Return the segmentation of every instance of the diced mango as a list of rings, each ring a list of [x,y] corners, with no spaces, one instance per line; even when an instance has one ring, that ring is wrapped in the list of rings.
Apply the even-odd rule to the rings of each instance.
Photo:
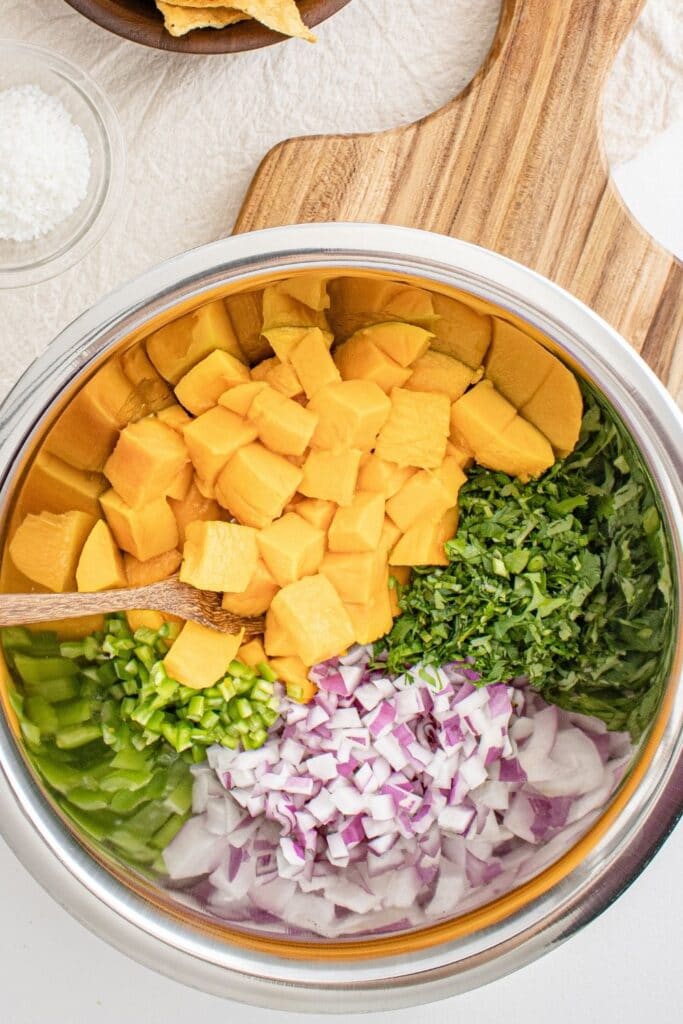
[[[296,647],[295,652],[306,665],[312,665],[330,658],[347,649],[354,641],[353,625],[340,597],[328,578],[320,574],[302,578],[280,590],[273,600],[271,610],[287,634],[294,640]]]
[[[170,499],[169,503],[177,524],[178,533],[180,544],[184,543],[186,529],[188,524],[197,520],[208,521],[220,519],[222,510],[216,501],[203,495],[199,489],[195,478],[183,500]]]
[[[336,503],[320,499],[310,498],[299,498],[292,510],[296,512],[299,516],[319,529],[327,532],[337,509]]]
[[[157,414],[157,420],[163,423],[182,435],[183,430],[186,425],[191,422],[191,418],[187,412],[180,404],[173,402],[174,403],[161,410]]]
[[[401,386],[409,379],[411,370],[403,367],[380,349],[360,331],[335,350],[334,359],[343,380],[362,379],[373,381],[387,394],[392,388]]]
[[[204,413],[192,422],[184,429],[183,434],[191,459],[199,477],[208,484],[214,485],[219,474],[233,455],[242,447],[255,440],[257,433],[256,426],[225,408],[218,406]]]
[[[231,661],[235,658],[243,638],[244,629],[237,634],[229,634],[212,629],[194,622],[186,622],[164,660],[164,667],[169,677],[188,687],[195,689],[205,689],[216,683],[224,676]]]
[[[375,452],[378,456],[401,466],[412,466],[427,469],[440,467],[444,457],[449,430],[450,403],[446,395],[395,388],[391,393],[392,408],[388,419],[378,436]]]
[[[355,491],[361,456],[360,449],[347,449],[336,452],[324,450],[311,451],[303,467],[303,474],[299,487],[301,493],[308,497],[332,501],[344,506],[350,505]]]
[[[173,549],[145,561],[141,561],[128,553],[124,554],[124,568],[127,584],[130,588],[137,588],[147,586],[165,580],[177,572],[182,560],[181,552],[177,549]]]
[[[337,338],[345,339],[361,327],[371,324],[389,321],[402,321],[430,327],[435,318],[431,294],[426,290],[402,283],[379,278],[359,277],[345,277],[330,281],[328,288],[332,301],[330,317]]]
[[[267,611],[279,587],[263,560],[259,558],[254,574],[246,590],[241,593],[227,592],[223,595],[222,608],[235,614],[248,617],[261,615]]]
[[[399,602],[402,589],[410,583],[411,570],[409,566],[393,566],[389,571],[389,582],[388,589],[392,618],[398,617],[402,612]]]
[[[320,571],[331,583],[343,601],[362,604],[368,603],[379,588],[386,564],[385,555],[381,552],[339,553],[327,552],[321,562]]]
[[[271,452],[258,442],[241,447],[229,461],[219,476],[216,485],[216,493],[219,503],[241,522],[252,527],[261,528],[268,525],[279,516],[296,491],[302,479],[302,471],[282,456]]]
[[[455,458],[447,456],[439,469],[433,471],[421,470],[409,479],[400,490],[387,503],[386,512],[403,533],[419,521],[429,522],[440,519],[446,511],[457,503],[457,496],[460,488],[466,479]]]
[[[515,407],[504,398],[495,388],[491,381],[483,380],[452,405],[450,419],[452,435],[455,439],[462,438],[465,444],[475,453],[493,441],[505,431],[516,415]]]
[[[262,558],[278,584],[283,587],[303,577],[315,574],[318,570],[325,551],[325,533],[291,511],[285,514],[271,525],[260,531],[258,535],[258,547]]]
[[[251,369],[251,375],[252,381],[266,382],[266,378],[269,372],[274,368],[281,365],[280,360],[273,356],[266,358],[255,365]]]
[[[447,511],[440,521],[429,523],[418,523],[411,527],[401,538],[394,548],[389,558],[389,566],[448,565],[448,560],[444,548],[445,543],[455,535],[458,519],[458,509],[454,508]]]
[[[107,487],[106,479],[100,474],[88,472],[74,468],[45,450],[40,450],[29,470],[20,494],[19,505],[23,513],[37,513],[48,511],[57,514],[65,511],[79,510],[95,517],[100,515],[99,496]]]
[[[518,328],[503,320],[493,316],[493,331],[491,343],[486,356],[486,378],[492,381],[498,392],[518,409],[533,396],[549,375],[555,359],[546,349]]]
[[[268,386],[265,381],[251,381],[230,388],[221,394],[218,400],[218,404],[244,418],[248,416],[249,410],[254,399],[258,393]]]
[[[314,447],[327,449],[356,448],[366,451],[373,447],[378,433],[388,417],[391,406],[388,397],[377,384],[369,380],[348,380],[326,385],[317,392],[309,403],[309,409],[314,411],[319,419],[311,442]]]
[[[481,378],[482,371],[473,369],[460,361],[443,353],[431,350],[416,360],[412,367],[412,373],[405,385],[406,389],[446,394],[451,402],[461,397],[470,385]]]
[[[285,684],[287,697],[300,703],[308,703],[317,693],[318,687],[308,677],[308,671],[301,659],[295,656],[279,657],[271,659],[270,666],[277,674],[279,679]]]
[[[207,356],[184,375],[175,387],[175,394],[179,402],[195,416],[200,415],[216,405],[221,394],[230,387],[251,381],[249,371],[244,363],[228,352],[218,349]]]
[[[224,302],[241,349],[245,354],[247,362],[251,365],[265,358],[271,354],[270,344],[260,335],[263,321],[262,304],[262,290],[248,292],[239,292],[225,298]]]
[[[265,336],[279,360],[283,363],[289,362],[292,351],[309,331],[311,327],[292,326],[272,328],[263,332]],[[321,333],[328,348],[332,345],[334,338],[331,332],[322,329]]]
[[[285,627],[271,606],[266,613],[264,637],[264,645],[268,657],[287,656],[296,655],[297,649],[294,639],[290,633]]]
[[[95,523],[93,517],[81,511],[70,511],[57,515],[47,512],[36,515],[27,515],[20,524],[9,544],[9,554],[16,568],[29,579],[54,592],[61,593],[75,590],[76,568],[85,542]]]
[[[328,534],[329,551],[340,552],[374,551],[379,543],[384,523],[385,504],[383,495],[377,492],[357,491],[350,505],[337,510],[330,526]]]
[[[345,603],[345,608],[352,622],[356,642],[362,644],[372,643],[384,636],[392,629],[393,624],[392,607],[387,582],[383,582],[371,601],[365,604]]]
[[[249,420],[255,425],[260,441],[272,451],[287,455],[303,455],[310,442],[318,422],[316,413],[304,408],[300,404],[285,396],[271,387],[267,386],[254,397],[249,410]]]
[[[167,497],[177,500],[183,500],[186,496],[194,480],[194,468],[189,460],[179,472],[171,485],[165,492]]]
[[[550,444],[543,434],[518,414],[501,434],[485,446],[477,450],[476,457],[478,463],[488,468],[519,477],[524,482],[538,475],[554,464],[555,458]]]
[[[395,322],[380,323],[369,326],[360,331],[356,336],[368,339],[389,356],[403,367],[407,367],[426,353],[433,338],[433,334],[421,327],[412,324]]]
[[[384,522],[377,551],[387,558],[402,535],[401,531],[389,517],[385,516]]]
[[[328,326],[324,312],[312,308],[284,290],[289,286],[285,281],[264,288],[263,299],[263,324],[262,329],[264,333],[274,328],[291,326],[317,328],[327,330]]]
[[[312,274],[297,274],[279,282],[275,287],[279,292],[288,295],[313,310],[322,311],[330,307],[331,301],[327,291],[327,281],[317,273]]]
[[[114,488],[128,504],[135,507],[158,498],[169,490],[188,461],[188,452],[184,442],[177,432],[155,418],[148,418],[130,424],[122,430],[114,451],[105,464],[105,474]]]
[[[559,456],[564,457],[572,451],[578,440],[583,412],[583,403],[578,383],[575,377],[559,360],[555,360],[549,375],[534,395],[520,410],[520,414],[545,435]]]
[[[447,354],[475,369],[481,366],[491,339],[491,318],[478,312],[462,302],[446,296],[434,294],[433,299],[434,310],[437,316],[432,328],[436,337],[432,344],[434,350]]]
[[[126,612],[126,617],[130,630],[134,633],[137,629],[144,628],[156,630],[160,629],[166,621],[176,621],[182,625],[183,620],[171,615],[153,610],[130,610]]]
[[[415,467],[399,466],[395,463],[385,460],[374,454],[366,454],[361,461],[357,485],[359,490],[376,491],[382,494],[387,499],[394,495],[416,471]]]
[[[341,378],[322,333],[319,329],[313,328],[305,334],[298,344],[292,350],[289,355],[290,361],[298,379],[306,395],[310,399],[327,384],[340,382]]]
[[[180,580],[198,589],[216,592],[226,591],[240,593],[246,590],[255,572],[259,556],[256,531],[249,527],[221,521],[188,523],[183,551],[183,560],[180,571]]]
[[[202,479],[199,475],[195,474],[194,481],[196,487],[200,494],[207,500],[212,501],[216,501],[216,491],[214,483],[210,483]]]
[[[147,354],[161,376],[174,385],[196,364],[214,350],[221,349],[240,359],[244,359],[244,354],[239,344],[226,309],[222,300],[214,300],[175,320],[151,334],[146,341]]]
[[[266,652],[260,639],[254,638],[240,647],[237,654],[237,660],[250,667],[254,667],[261,663],[267,663]]]
[[[106,523],[102,520],[98,520],[90,532],[82,549],[76,570],[77,589],[81,592],[94,592],[125,587],[127,582],[122,556]]]
[[[265,377],[266,382],[286,397],[293,398],[303,394],[303,390],[301,384],[294,368],[292,365],[281,363],[277,360],[277,364],[270,367]]]
[[[156,370],[149,359],[142,343],[138,343],[121,355],[121,366],[126,376],[134,386],[136,394],[144,405],[147,412],[157,412],[174,405],[173,395],[166,382]]]
[[[466,469],[470,467],[474,461],[473,454],[469,449],[458,445],[449,440],[446,449],[446,456],[454,458],[461,469]]]
[[[175,517],[165,497],[159,498],[137,507],[129,506],[116,491],[110,489],[101,496],[100,502],[110,528],[119,547],[143,561],[153,558],[177,547],[179,536]]]

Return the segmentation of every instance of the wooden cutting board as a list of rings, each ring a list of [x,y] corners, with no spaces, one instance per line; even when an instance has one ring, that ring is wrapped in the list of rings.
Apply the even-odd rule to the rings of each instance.
[[[680,392],[683,369],[683,265],[651,239],[625,208],[610,178],[601,142],[601,92],[616,55],[638,14],[644,0],[504,0],[501,21],[489,56],[471,84],[446,106],[417,123],[378,134],[291,139],[277,146],[265,157],[252,182],[234,229],[238,232],[291,223],[335,220],[381,222],[422,228],[465,239],[504,254],[542,273],[579,297],[623,334],[674,392]]]

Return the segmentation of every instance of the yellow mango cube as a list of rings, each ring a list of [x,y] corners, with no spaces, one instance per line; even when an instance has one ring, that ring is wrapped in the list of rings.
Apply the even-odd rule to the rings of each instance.
[[[444,458],[449,431],[450,404],[446,395],[395,388],[391,393],[392,408],[388,419],[379,434],[375,450],[375,455],[402,466],[412,466],[425,469],[439,468]]]
[[[177,432],[155,418],[147,418],[131,424],[122,430],[113,453],[106,462],[104,471],[112,486],[128,504],[135,507],[164,495],[172,486],[189,460],[186,445]]]
[[[353,625],[340,597],[331,583],[325,576],[319,574],[302,578],[280,590],[273,600],[271,610],[285,631],[293,640],[296,646],[294,651],[305,665],[312,665],[337,655],[348,648],[354,641]]]
[[[448,561],[444,547],[446,541],[452,539],[457,529],[458,511],[456,507],[447,511],[439,521],[430,523],[418,523],[413,526],[403,535],[394,548],[389,557],[389,566],[447,565]]]
[[[198,477],[210,485],[214,485],[219,474],[233,455],[242,447],[255,440],[257,435],[256,426],[225,408],[218,406],[196,418],[184,429],[183,434],[191,460],[197,472]]]
[[[277,362],[277,365],[271,366],[266,375],[265,379],[268,384],[286,397],[293,398],[303,395],[303,389],[293,365]]]
[[[464,303],[446,296],[433,294],[433,306],[437,317],[432,326],[435,336],[432,346],[434,350],[444,353],[475,369],[481,366],[490,343],[492,334],[491,317],[483,315]]]
[[[229,634],[209,628],[194,622],[187,621],[164,659],[164,667],[168,676],[185,686],[195,689],[205,689],[211,687],[224,676],[231,661],[235,658],[243,639],[244,629],[237,634]]]
[[[490,380],[483,380],[454,403],[451,408],[450,421],[452,437],[457,440],[462,438],[464,445],[474,453],[496,440],[510,425],[516,414],[515,407],[500,394]]]
[[[365,328],[357,333],[356,337],[368,339],[389,356],[403,367],[407,367],[426,353],[434,335],[423,328],[412,324],[393,321],[375,324]]]
[[[156,370],[148,357],[143,344],[139,343],[121,355],[120,361],[123,372],[134,387],[135,393],[144,406],[147,413],[157,412],[174,405],[173,395],[166,382]]]
[[[17,569],[27,578],[53,592],[60,593],[75,590],[76,570],[83,547],[95,523],[93,517],[81,511],[70,511],[57,515],[47,512],[36,515],[28,514],[20,524],[9,543],[9,555]]]
[[[270,660],[270,666],[277,675],[279,680],[284,683],[288,697],[300,703],[308,703],[317,693],[318,687],[308,677],[308,670],[300,658],[294,656],[277,657]]]
[[[167,613],[163,613],[153,610],[130,610],[126,612],[126,617],[130,630],[133,632],[141,628],[146,628],[156,630],[160,629],[166,622],[175,622],[179,625],[183,626],[184,620]],[[91,632],[92,628],[81,632],[79,635],[82,636],[84,632]]]
[[[550,374],[536,392],[520,410],[520,414],[544,434],[560,457],[564,457],[570,453],[575,446],[579,436],[583,412],[583,402],[577,380],[570,370],[555,358]]]
[[[292,636],[284,626],[271,606],[266,613],[264,637],[264,645],[268,657],[289,656],[296,654],[296,645]]]
[[[262,300],[262,290],[247,292],[239,292],[224,299],[224,303],[240,346],[245,355],[247,363],[251,365],[268,356],[271,352],[270,344],[262,337],[261,329],[263,323]]]
[[[267,656],[262,642],[259,638],[255,638],[241,645],[237,654],[237,659],[243,664],[254,667],[261,663],[267,663]]]
[[[446,449],[446,456],[454,458],[458,466],[463,470],[469,468],[474,461],[473,454],[469,449],[458,445],[449,440]]]
[[[457,503],[457,496],[460,488],[466,479],[455,458],[447,456],[439,469],[434,471],[421,470],[409,479],[406,483],[387,503],[386,510],[388,515],[403,533],[417,522],[422,521],[428,522],[440,519],[446,511]]]
[[[128,505],[116,491],[110,489],[102,495],[100,502],[109,526],[119,547],[133,555],[141,561],[145,561],[177,547],[179,538],[176,519],[165,497],[158,498],[143,505],[135,507]]]
[[[485,374],[487,379],[491,380],[499,393],[518,409],[529,401],[549,375],[556,360],[545,348],[517,327],[497,317],[492,317],[493,328],[491,343],[487,351]]]
[[[318,416],[318,422],[311,442],[314,447],[335,450],[341,448],[357,448],[365,452],[374,446],[377,434],[388,418],[391,406],[387,396],[377,384],[369,380],[348,380],[327,385],[319,390],[309,403],[308,408]]]
[[[204,521],[219,520],[222,516],[222,509],[215,500],[202,494],[197,485],[197,479],[195,477],[184,499],[170,499],[169,504],[176,521],[180,544],[184,543],[186,529],[189,523],[200,520]]]
[[[379,278],[363,277],[345,277],[330,281],[328,288],[332,303],[330,318],[337,337],[344,339],[361,327],[370,324],[392,321],[400,321],[430,327],[435,318],[431,292],[399,282]]]
[[[249,412],[249,419],[256,427],[260,441],[272,451],[286,455],[303,455],[310,442],[317,425],[318,419],[316,413],[304,408],[300,404],[285,396],[271,387],[267,386],[253,398]]]
[[[303,474],[299,487],[300,492],[306,496],[335,502],[339,505],[346,506],[351,504],[356,487],[361,455],[361,451],[357,449],[347,449],[335,452],[324,450],[315,450],[310,452],[303,467]]]
[[[76,570],[77,589],[81,592],[94,592],[125,587],[127,583],[122,555],[116,544],[109,528],[104,520],[97,520],[86,540],[82,549]]]
[[[263,331],[264,336],[270,344],[277,358],[283,363],[289,362],[291,353],[311,328],[304,326],[283,326]],[[322,330],[321,332],[326,345],[329,349],[333,343],[334,337],[330,331]]]
[[[246,590],[255,572],[259,556],[256,531],[249,527],[221,521],[188,523],[183,551],[183,560],[180,571],[180,580],[198,589],[216,592],[228,591],[240,593]]]
[[[381,458],[373,453],[362,456],[357,485],[359,490],[380,492],[387,499],[399,491],[406,481],[418,471],[414,467],[398,465]]]
[[[269,372],[277,366],[281,365],[280,360],[275,357],[268,357],[251,367],[251,375],[252,381],[262,382],[266,382],[266,378]]]
[[[175,320],[151,334],[146,340],[147,354],[161,376],[174,385],[195,365],[216,349],[223,350],[244,361],[244,354],[237,339],[229,316],[222,300],[214,300]]]
[[[525,482],[537,476],[554,464],[555,458],[551,445],[541,432],[523,418],[518,415],[495,440],[477,451],[477,460],[480,465],[515,476]]]
[[[374,643],[389,632],[393,625],[393,618],[388,586],[385,580],[370,602],[362,604],[345,603],[345,608],[352,622],[356,642],[362,644]]]
[[[258,616],[264,614],[269,608],[273,598],[280,588],[261,557],[259,557],[255,571],[246,590],[240,593],[230,592],[223,593],[222,607],[236,615],[249,616]]]
[[[187,412],[180,404],[173,402],[174,403],[161,410],[157,414],[156,419],[182,435],[184,427],[191,422],[191,418]]]
[[[299,498],[292,510],[296,512],[299,516],[319,529],[327,532],[337,509],[336,503],[320,499],[310,498]]]
[[[446,394],[452,403],[463,395],[469,386],[481,378],[483,371],[474,369],[446,354],[431,350],[416,360],[412,367],[412,373],[405,385],[405,389],[427,392],[434,392]]]
[[[272,452],[259,443],[253,443],[240,448],[225,466],[216,483],[216,494],[218,502],[241,522],[251,527],[264,528],[281,515],[284,508],[293,497],[302,479],[302,471],[282,456]]]
[[[295,513],[291,512],[284,515],[269,526],[260,531],[258,535],[258,549],[267,567],[279,585],[283,587],[302,577],[315,574],[318,570],[325,551],[325,533],[315,527]]]
[[[242,417],[247,418],[252,403],[257,394],[268,386],[265,381],[249,381],[251,382],[239,384],[230,388],[221,394],[218,400],[218,404]]]
[[[389,393],[393,388],[402,386],[410,376],[412,370],[403,367],[379,348],[369,339],[360,333],[351,337],[335,350],[334,359],[343,380],[363,379],[375,382],[385,393]]]
[[[204,480],[195,473],[194,483],[201,495],[207,500],[216,501],[216,494],[215,485]]]
[[[386,564],[386,556],[381,552],[336,553],[327,551],[321,563],[319,573],[328,579],[344,602],[363,604],[368,603],[379,588]]]
[[[328,346],[322,333],[319,329],[313,328],[305,334],[301,340],[292,350],[289,355],[290,361],[298,379],[306,395],[310,400],[325,385],[341,381],[340,374],[330,354]]]
[[[377,550],[383,557],[387,558],[395,546],[402,535],[402,531],[396,525],[388,516],[385,516],[384,522]]]
[[[125,553],[123,560],[125,576],[127,585],[132,588],[144,587],[165,580],[177,572],[182,560],[181,552],[177,549],[172,549],[146,561],[141,561],[129,553]]]
[[[100,515],[99,496],[107,487],[107,482],[101,474],[88,472],[74,468],[48,452],[41,449],[27,473],[18,504],[23,513],[38,513],[45,511],[57,514],[76,509],[95,517]]]
[[[379,543],[384,523],[385,503],[383,495],[377,492],[357,491],[350,505],[337,510],[328,531],[329,551],[338,552],[375,551]]]
[[[263,294],[263,333],[279,327],[305,327],[323,329],[327,329],[328,325],[323,310],[314,309],[287,291],[288,282],[279,282],[265,288]]]
[[[327,281],[317,273],[311,274],[297,274],[277,283],[275,289],[282,294],[288,295],[311,309],[317,311],[323,311],[330,307],[331,301],[327,291]]]
[[[250,373],[244,363],[228,352],[217,349],[198,363],[182,377],[175,388],[175,394],[179,402],[194,415],[198,416],[216,405],[221,394],[227,389],[238,384],[250,382]]]
[[[185,498],[194,480],[194,468],[189,460],[181,470],[180,470],[172,484],[168,487],[165,493],[168,498],[172,498],[176,500],[181,500]]]

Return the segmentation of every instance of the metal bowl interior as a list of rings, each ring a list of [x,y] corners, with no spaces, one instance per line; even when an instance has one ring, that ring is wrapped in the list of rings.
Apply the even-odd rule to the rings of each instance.
[[[164,29],[162,16],[156,9],[152,0],[66,0],[73,8],[98,25],[122,37],[143,45],[167,51],[200,54],[234,53],[266,47],[283,41],[287,38],[254,21],[245,21],[223,29],[201,29],[192,31],[181,37],[174,37]],[[347,4],[350,0],[301,0],[300,9],[304,22],[312,28],[326,20]]]
[[[0,766],[9,784],[0,794],[2,832],[32,873],[69,909],[111,942],[157,969],[214,992],[270,1006],[318,1010],[321,990],[343,992],[348,1010],[408,1005],[466,989],[513,970],[551,947],[601,911],[625,888],[655,852],[680,814],[683,628],[678,607],[670,682],[653,725],[635,753],[629,773],[607,805],[531,875],[504,889],[488,891],[447,919],[411,927],[329,939],[284,932],[269,922],[259,926],[224,918],[78,827],[40,780],[17,740],[16,724],[4,694],[5,717],[0,732]],[[265,284],[314,270],[330,279],[359,275],[373,282],[399,281],[464,304],[473,316],[502,316],[557,354],[580,376],[594,383],[634,436],[658,491],[678,571],[677,594],[681,593],[681,421],[675,407],[649,370],[613,331],[573,298],[528,270],[476,247],[415,231],[359,225],[314,225],[244,235],[180,256],[123,289],[72,324],[19,383],[2,408],[0,454],[2,531],[5,543],[26,511],[64,511],[62,494],[36,483],[36,457],[46,450],[94,473],[117,433],[88,419],[82,388],[90,380],[110,380],[112,366],[138,365],[150,334],[216,299],[224,300],[239,339],[253,361],[268,355],[252,318]],[[145,415],[165,385],[145,372],[134,387],[123,421]],[[5,552],[0,573],[0,589],[9,593],[36,588],[15,570]],[[186,320],[174,336],[186,352]]]

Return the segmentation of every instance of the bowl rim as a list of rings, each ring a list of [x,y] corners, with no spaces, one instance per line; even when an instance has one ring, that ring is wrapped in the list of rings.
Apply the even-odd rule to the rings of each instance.
[[[0,767],[9,785],[0,789],[0,829],[32,875],[67,909],[112,944],[155,969],[213,993],[272,1008],[321,1012],[321,992],[342,993],[347,1012],[403,1007],[455,994],[509,973],[548,951],[602,912],[629,885],[651,859],[680,816],[683,781],[683,687],[675,686],[683,667],[683,624],[679,613],[677,655],[668,694],[669,708],[659,716],[661,741],[644,768],[636,790],[583,860],[512,913],[468,936],[445,939],[439,944],[361,961],[318,959],[312,946],[305,961],[232,945],[162,912],[116,880],[84,850],[51,811],[45,797],[29,778],[5,721],[0,722]],[[658,485],[676,547],[679,595],[683,576],[683,481],[683,417],[655,375],[613,329],[574,297],[540,275],[500,255],[465,242],[409,228],[337,223],[275,228],[225,239],[172,258],[118,289],[68,326],[19,381],[0,409],[0,502],[8,492],[24,447],[63,387],[94,365],[116,343],[163,311],[206,294],[227,282],[255,284],[259,275],[310,269],[382,271],[458,288],[504,307],[545,333],[593,377],[598,370],[600,387],[635,432]]]
[[[156,9],[152,8],[144,21],[138,21],[131,16],[127,17],[125,9],[118,11],[116,0],[65,0],[73,9],[97,25],[123,38],[138,44],[164,51],[203,55],[245,52],[250,50],[263,48],[287,41],[290,37],[277,33],[254,21],[241,22],[223,29],[196,29],[180,37],[174,37],[167,32],[158,18]],[[301,0],[300,7],[305,23],[310,27],[314,27],[328,19],[348,4],[351,0]]]

